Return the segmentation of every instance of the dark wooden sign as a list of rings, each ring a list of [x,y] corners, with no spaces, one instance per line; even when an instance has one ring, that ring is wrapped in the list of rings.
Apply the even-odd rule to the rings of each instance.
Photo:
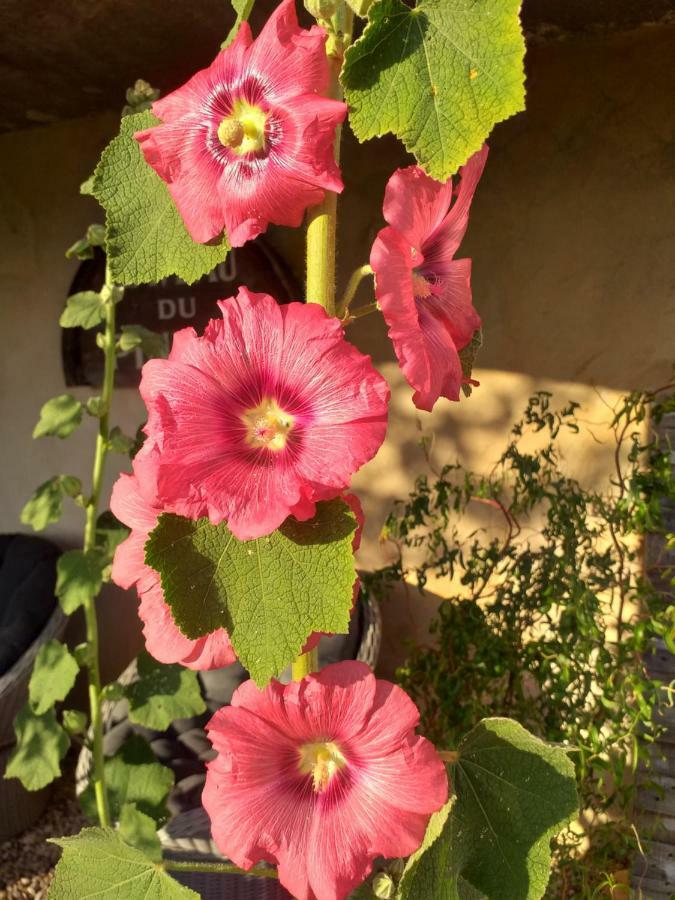
[[[172,333],[190,325],[201,333],[209,319],[220,316],[216,301],[233,295],[242,284],[254,291],[269,293],[282,303],[301,298],[301,293],[285,263],[260,239],[231,251],[225,261],[192,286],[175,277],[167,278],[156,284],[126,288],[124,299],[117,307],[117,328],[126,325],[139,325],[167,336],[170,343]],[[68,386],[87,385],[98,387],[102,382],[103,358],[96,344],[97,329],[72,328],[62,330],[62,351],[65,380]],[[97,250],[96,257],[81,263],[68,294],[89,290],[100,290],[104,280],[105,260],[103,253]],[[144,358],[139,348],[119,359],[115,385],[133,387],[138,385]]]

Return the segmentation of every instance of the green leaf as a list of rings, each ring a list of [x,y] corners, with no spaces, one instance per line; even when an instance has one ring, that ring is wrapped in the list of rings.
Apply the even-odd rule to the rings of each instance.
[[[93,827],[84,829],[76,836],[52,839],[52,842],[63,848],[63,854],[56,867],[54,879],[49,889],[49,900],[147,900],[199,900],[199,895],[175,881],[163,869],[137,849],[127,845],[113,829]]]
[[[60,775],[60,762],[67,752],[70,742],[67,734],[57,721],[55,711],[51,709],[39,716],[32,711],[28,703],[18,713],[14,722],[14,727],[17,743],[10,756],[4,778],[18,778],[26,790],[33,791],[40,790]]]
[[[70,615],[89,599],[95,597],[100,590],[103,578],[103,561],[100,554],[96,549],[85,552],[81,550],[70,550],[61,555],[57,563],[57,571],[56,594],[65,613]]]
[[[80,260],[90,259],[93,258],[94,254],[93,248],[86,238],[80,238],[66,250],[65,256],[69,259],[76,258]]]
[[[106,510],[99,515],[96,524],[96,543],[99,553],[99,558],[104,576],[106,567],[111,566],[116,548],[129,536],[130,529],[119,521],[110,510]]]
[[[144,160],[139,144],[133,137],[135,132],[157,125],[159,121],[150,111],[122,118],[120,133],[104,150],[94,176],[94,194],[107,212],[107,258],[113,280],[125,285],[155,282],[174,274],[189,283],[196,281],[225,259],[229,246],[224,236],[215,244],[198,244],[191,239],[164,182]]]
[[[94,291],[83,291],[70,296],[66,302],[66,307],[61,316],[59,322],[60,326],[65,328],[80,327],[87,329],[93,328],[103,320],[105,315],[105,308],[100,294]]]
[[[378,0],[369,8],[369,22],[362,36],[346,51],[342,79],[350,110],[350,126],[360,141],[390,132],[396,134],[430,176],[444,182],[482,145],[496,123],[524,109],[524,80],[523,59],[525,47],[519,20],[520,0],[421,0],[413,10],[400,0]]]
[[[135,847],[151,860],[158,862],[162,859],[161,843],[157,834],[157,827],[155,821],[144,813],[140,812],[134,803],[126,803],[122,808],[119,821],[119,833],[122,839],[129,845]]]
[[[225,40],[221,45],[221,50],[226,48],[235,38],[242,22],[247,21],[254,6],[254,0],[232,0],[232,5],[237,15],[236,19]]]
[[[56,639],[52,639],[41,646],[36,656],[29,684],[29,700],[35,715],[41,715],[57,703],[65,699],[74,685],[79,669],[78,664],[65,645]]]
[[[123,353],[129,352],[140,346],[145,356],[149,358],[165,358],[168,354],[167,342],[164,335],[154,332],[142,326],[136,325],[123,326],[118,342],[118,348]]]
[[[460,744],[458,761],[453,768],[453,784],[455,795],[443,809],[432,817],[422,847],[409,859],[399,885],[397,900],[536,900],[544,895],[550,872],[551,856],[550,842],[576,815],[578,806],[573,765],[565,748],[544,743],[511,719],[484,719]]]
[[[62,515],[62,498],[65,494],[76,500],[81,496],[82,485],[80,480],[74,476],[60,475],[51,478],[39,486],[22,510],[20,517],[22,523],[30,526],[36,531],[42,530],[50,524],[59,520]]]
[[[144,652],[138,656],[138,670],[139,680],[129,685],[125,691],[129,704],[129,717],[131,721],[149,728],[161,731],[165,730],[175,719],[192,717],[203,712],[206,708],[200,689],[196,673],[179,665],[162,665]]]
[[[347,632],[355,574],[351,544],[357,521],[348,506],[340,499],[317,505],[317,515],[309,522],[299,522],[290,516],[274,534],[251,541],[238,541],[223,523],[214,527],[206,518],[194,521],[171,514],[162,515],[146,546],[146,563],[160,573],[165,596],[179,629],[188,637],[196,638],[222,627],[226,628],[239,659],[258,684],[264,684],[296,658],[309,635],[315,631],[336,633]]]
[[[109,433],[108,440],[108,444],[111,451],[124,454],[129,454],[134,447],[136,443],[135,439],[123,433],[119,427],[115,426]]]
[[[49,400],[42,406],[39,420],[33,431],[33,438],[39,438],[45,436],[55,436],[63,439],[69,436],[78,426],[82,420],[83,410],[82,403],[70,394],[63,394]]]
[[[134,803],[138,810],[160,824],[168,818],[168,812],[165,801],[174,783],[174,773],[158,762],[148,744],[139,735],[134,735],[126,741],[115,755],[107,759],[104,764],[106,787],[109,793],[110,811],[113,819],[118,819],[125,804]],[[94,820],[96,817],[96,806],[93,788],[91,783],[79,797],[84,813]]]
[[[87,725],[87,717],[85,713],[79,710],[71,709],[65,709],[62,714],[62,723],[64,728],[69,735],[76,735],[83,734]]]
[[[351,7],[355,14],[363,18],[367,18],[369,10],[373,3],[373,0],[346,0],[347,4]]]

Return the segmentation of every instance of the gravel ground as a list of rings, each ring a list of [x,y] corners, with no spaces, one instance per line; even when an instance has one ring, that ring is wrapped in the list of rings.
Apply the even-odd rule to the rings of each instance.
[[[60,848],[46,842],[46,838],[77,833],[87,823],[74,796],[74,783],[72,767],[68,767],[66,774],[56,785],[51,799],[43,815],[33,827],[11,840],[0,844],[0,900],[46,900],[48,886],[52,878],[54,867],[60,855]]]

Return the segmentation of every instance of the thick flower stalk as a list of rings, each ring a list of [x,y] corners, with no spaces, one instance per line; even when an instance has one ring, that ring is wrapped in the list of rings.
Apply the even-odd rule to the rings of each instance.
[[[293,0],[284,0],[270,17],[258,38],[253,40],[248,24],[243,22],[233,43],[220,52],[210,67],[195,74],[186,84],[154,103],[152,109],[162,124],[136,134],[147,161],[165,181],[193,240],[205,243],[225,231],[231,245],[237,247],[265,231],[269,223],[299,227],[306,209],[322,201],[325,191],[340,192],[343,185],[333,153],[334,128],[346,117],[346,104],[323,96],[328,86],[329,70],[325,50],[326,35],[322,28],[301,29],[298,24]]]
[[[194,520],[206,513],[214,525],[224,521],[240,541],[268,535],[290,515],[305,521],[314,515],[316,502],[337,497],[348,487],[352,474],[378,451],[386,431],[389,388],[366,356],[345,341],[342,326],[317,306],[293,303],[280,307],[272,297],[241,288],[237,297],[219,302],[222,320],[211,320],[201,338],[190,328],[177,333],[168,360],[152,360],[144,366],[140,391],[148,409],[147,440],[136,461],[141,466],[151,456],[157,459],[156,486],[161,505]]]
[[[414,733],[420,715],[409,697],[395,685],[376,678],[365,664],[344,661],[286,686],[274,681],[262,691],[248,681],[233,694],[232,705],[217,712],[207,728],[218,757],[209,764],[203,802],[211,819],[213,837],[221,851],[245,870],[264,860],[278,865],[279,879],[297,900],[342,900],[367,877],[377,856],[398,857],[412,853],[421,843],[430,815],[445,803],[449,791],[445,766],[430,742]]]
[[[453,258],[466,232],[471,202],[486,161],[488,149],[485,145],[460,171],[460,184],[454,195],[452,179],[442,184],[430,178],[417,166],[397,170],[387,184],[383,210],[388,226],[380,231],[373,245],[370,262],[375,274],[376,297],[385,319],[402,372],[415,392],[412,400],[418,408],[430,411],[440,396],[459,401],[461,385],[466,381],[459,354],[470,342],[481,322],[472,302],[471,282],[471,260]]]

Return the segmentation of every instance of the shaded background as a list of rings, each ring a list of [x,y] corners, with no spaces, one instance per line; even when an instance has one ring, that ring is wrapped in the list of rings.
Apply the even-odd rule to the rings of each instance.
[[[603,426],[616,391],[655,386],[667,380],[675,353],[675,201],[675,1],[659,0],[526,0],[523,17],[527,38],[527,111],[495,128],[490,157],[474,203],[468,234],[459,255],[473,257],[474,301],[484,321],[485,343],[477,364],[481,387],[459,404],[442,403],[433,414],[418,413],[399,374],[380,319],[372,315],[350,327],[350,336],[380,367],[393,388],[390,434],[378,457],[357,475],[354,486],[364,500],[368,526],[359,562],[366,567],[381,564],[387,554],[376,538],[394,497],[403,497],[426,465],[418,444],[421,432],[435,435],[434,459],[440,464],[459,458],[470,467],[488,470],[500,454],[511,424],[534,389],[552,389],[560,400],[579,399],[595,436],[575,439],[569,461],[573,473],[594,484],[608,476],[613,450]],[[58,318],[78,266],[62,254],[92,221],[103,221],[96,202],[78,195],[79,185],[91,172],[103,147],[116,132],[125,88],[140,76],[169,91],[212,59],[233,18],[225,0],[140,4],[131,0],[65,0],[59,4],[0,0],[0,302],[2,306],[0,531],[17,531],[20,510],[36,486],[57,471],[89,478],[95,423],[89,419],[74,440],[30,440],[41,403],[65,389]],[[346,191],[340,210],[339,262],[341,283],[364,261],[379,226],[384,183],[395,167],[411,161],[393,138],[358,145],[346,128],[343,156]],[[110,587],[100,598],[105,678],[113,676],[139,648],[139,629],[133,596]],[[387,673],[401,657],[401,638],[423,635],[425,622],[436,601],[411,592],[387,603],[382,668]],[[267,240],[302,284],[303,238],[301,230],[270,229]],[[133,387],[117,391],[113,419],[131,434],[143,417],[142,403]],[[66,547],[81,541],[81,513],[73,506],[47,534]],[[255,32],[273,4],[260,0],[252,21]],[[123,457],[111,457],[107,486],[111,486]],[[363,285],[358,300],[367,301],[369,285]]]

